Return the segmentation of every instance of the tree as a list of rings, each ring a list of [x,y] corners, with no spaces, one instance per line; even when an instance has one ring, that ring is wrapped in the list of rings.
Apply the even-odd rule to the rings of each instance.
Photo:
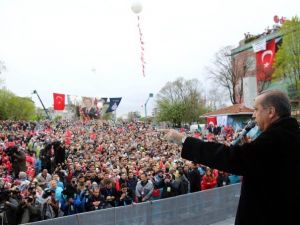
[[[215,89],[211,89],[208,91],[208,95],[206,97],[206,102],[205,100],[206,106],[206,107],[210,109],[212,111],[214,111],[218,109],[226,106],[227,105],[223,103],[226,103],[226,96],[228,99],[228,96],[224,95],[224,93],[218,89],[214,88]]]
[[[36,114],[34,120],[39,121],[48,119],[47,118],[47,117],[43,108],[38,108],[37,106],[36,110]]]
[[[250,61],[247,60],[248,56],[248,53],[240,54],[236,55],[239,57],[232,57],[231,52],[232,46],[227,46],[217,51],[212,67],[207,69],[209,74],[209,78],[213,80],[217,84],[224,88],[229,93],[230,101],[234,104],[240,103],[243,97],[243,78],[249,69],[250,65],[249,66]]]
[[[300,21],[298,17],[294,17],[290,20],[287,20],[281,27],[280,31],[283,37],[282,45],[279,48],[276,55],[274,67],[274,71],[273,78],[276,80],[281,80],[286,79],[289,84],[289,90],[293,90],[290,93],[290,97],[294,98],[300,96],[300,36]]]
[[[136,111],[134,112],[129,112],[127,118],[128,116],[128,121],[131,122],[135,121],[136,120],[141,118],[141,116],[140,112]]]
[[[158,122],[169,121],[173,123],[173,125],[179,126],[183,123],[189,123],[194,122],[199,120],[199,116],[206,111],[204,103],[204,99],[201,94],[200,84],[197,79],[187,80],[182,79],[184,78],[179,78],[173,82],[168,82],[158,93],[156,102],[158,113],[156,118]]]
[[[8,120],[6,119],[15,120],[31,120],[35,119],[36,116],[35,111],[35,106],[33,101],[29,98],[25,97],[25,98],[17,96],[8,90],[3,88],[4,89],[0,89],[0,120]]]

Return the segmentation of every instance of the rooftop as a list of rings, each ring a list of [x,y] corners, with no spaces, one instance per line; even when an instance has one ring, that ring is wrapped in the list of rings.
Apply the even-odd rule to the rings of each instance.
[[[207,117],[221,115],[248,115],[253,114],[254,111],[255,110],[247,107],[243,104],[234,104],[234,105],[227,107],[219,109],[215,111],[203,114],[201,117]]]

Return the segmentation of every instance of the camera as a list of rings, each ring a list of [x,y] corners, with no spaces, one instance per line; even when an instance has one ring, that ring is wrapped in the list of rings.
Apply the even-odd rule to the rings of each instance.
[[[76,195],[76,187],[74,187],[71,185],[67,185],[62,192],[63,196],[64,194],[69,200],[69,198],[73,198],[74,196],[75,193]]]
[[[43,194],[42,197],[43,198],[45,199],[49,197],[50,195],[51,197],[51,192],[54,192],[52,190],[48,189],[46,189]]]
[[[32,196],[28,196],[27,198],[27,202],[30,203],[32,203],[34,201],[34,197]]]

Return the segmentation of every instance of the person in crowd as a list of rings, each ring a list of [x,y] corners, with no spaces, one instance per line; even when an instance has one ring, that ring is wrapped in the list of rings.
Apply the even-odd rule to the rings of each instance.
[[[65,151],[65,147],[64,145],[61,141],[57,141],[53,143],[54,153],[54,163],[55,163],[54,167],[55,169],[57,165],[62,164],[64,163],[66,158],[65,153],[66,155]]]
[[[161,197],[163,198],[167,198],[176,196],[178,195],[178,191],[175,186],[175,181],[173,179],[172,175],[168,174],[166,174],[163,181],[164,183],[163,185]]]
[[[62,195],[60,199],[61,209],[65,216],[66,215],[71,215],[76,214],[82,212],[81,203],[79,195],[76,192],[76,188],[75,188],[71,185],[67,185],[63,191],[62,190]]]
[[[211,189],[212,188],[216,187],[217,183],[217,179],[214,174],[211,168],[207,167],[204,175],[202,178],[201,185],[201,190]]]
[[[51,219],[56,218],[60,216],[59,213],[60,212],[59,203],[55,198],[55,191],[49,189],[48,191],[44,193],[43,197],[45,198],[45,201],[42,207],[42,211],[41,216],[43,220]]]
[[[47,169],[43,169],[42,172],[37,175],[36,178],[39,183],[39,184],[42,188],[46,188],[51,180],[52,180],[52,178],[51,174],[49,174]]]
[[[299,124],[295,119],[291,117],[291,105],[289,99],[285,93],[277,90],[269,90],[262,93],[256,97],[255,101],[253,117],[262,133],[256,139],[249,143],[228,146],[220,143],[212,142],[205,142],[199,139],[189,137],[185,138],[183,134],[173,130],[169,131],[166,138],[183,145],[181,154],[183,158],[223,171],[243,176],[241,193],[235,221],[235,225],[289,224],[293,224],[298,218],[300,195],[298,188],[300,184],[300,180],[295,178],[300,172],[300,165],[298,161],[300,157],[299,147],[300,145],[300,135]],[[274,181],[279,177],[284,177],[288,180],[293,180],[293,184],[286,190],[286,183],[280,181],[274,189]],[[279,165],[285,170],[279,170],[274,174],[274,169]],[[264,171],[263,176],[261,171]]]
[[[135,197],[136,184],[137,186],[138,180],[136,176],[132,171],[129,171],[128,176],[127,184],[128,190],[129,188]]]
[[[88,198],[87,205],[87,211],[92,211],[97,210],[104,209],[109,207],[106,201],[105,200],[105,196],[101,194],[101,192],[100,188],[96,187],[92,192],[92,195]]]
[[[126,187],[127,185],[128,179],[126,173],[122,173],[120,178],[119,180],[119,184],[121,187],[123,183]]]
[[[136,192],[135,192],[138,199],[138,202],[145,202],[151,200],[152,196],[152,193],[154,189],[153,183],[150,180],[149,181],[146,173],[142,173],[140,176],[141,180],[139,181],[138,182],[136,188]]]
[[[184,172],[182,167],[179,167],[178,170],[178,175],[179,175],[177,179],[178,185],[177,189],[178,193],[178,195],[180,195],[190,193],[190,182],[186,176]]]
[[[124,184],[121,185],[121,190],[119,191],[118,196],[117,205],[120,206],[124,206],[132,204],[134,200],[134,195],[131,189],[130,189]]]
[[[106,179],[104,183],[105,183],[105,187],[101,189],[101,192],[105,198],[105,201],[113,207],[117,206],[116,205],[116,201],[118,196],[117,191],[113,186],[113,181],[110,179]]]
[[[230,183],[230,181],[227,173],[222,171],[219,171],[217,178],[217,187],[221,187],[227,185],[231,184]]]
[[[13,194],[15,193],[11,194],[7,191],[4,192],[2,192],[1,199],[2,197],[1,202],[4,202],[4,207],[5,211],[3,213],[4,217],[3,215],[2,219],[4,223],[5,218],[7,220],[7,224],[14,225],[18,224],[17,223],[17,211],[19,203],[19,199],[14,197],[17,195]],[[11,191],[13,192],[12,189]]]
[[[57,181],[52,179],[50,182],[50,187],[49,189],[55,192],[55,199],[58,201],[60,201],[62,197],[62,195],[63,189],[61,187],[57,186]]]
[[[17,217],[19,221],[18,223],[21,224],[27,223],[34,222],[41,220],[41,212],[40,207],[37,206],[35,196],[30,195],[19,202],[19,204],[17,208]]]
[[[26,162],[26,157],[25,153],[23,149],[20,145],[16,145],[15,148],[15,150],[12,155],[11,159],[13,167],[14,175],[17,176],[21,172],[25,172],[27,171]]]
[[[192,164],[191,162],[191,167],[189,171],[188,178],[189,176],[190,186],[190,191],[191,193],[196,192],[201,190],[201,176],[199,171],[198,168],[197,164],[193,162]]]

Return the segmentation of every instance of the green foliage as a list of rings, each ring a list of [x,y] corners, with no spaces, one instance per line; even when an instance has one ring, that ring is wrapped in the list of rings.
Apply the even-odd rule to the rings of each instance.
[[[283,36],[283,41],[281,46],[276,54],[276,58],[275,60],[273,77],[275,80],[281,80],[285,79],[288,80],[290,86],[289,89],[294,91],[290,94],[294,96],[292,97],[300,96],[300,37],[300,21],[298,17],[293,17],[291,20],[287,20],[282,26],[280,30]]]
[[[106,113],[106,112],[109,107],[109,106],[110,105],[107,104],[103,105],[101,116],[101,119],[109,121],[107,120],[113,120],[114,116],[112,112]]]
[[[57,122],[55,123],[59,122],[62,118],[62,116],[60,115],[56,115],[54,119],[53,118],[54,122]]]
[[[179,126],[183,123],[188,123],[195,122],[199,120],[199,116],[206,110],[204,105],[204,101],[200,92],[200,87],[198,79],[188,80],[184,80],[183,78],[179,78],[173,82],[169,82],[159,91],[156,102],[157,106],[158,112],[156,120],[159,122],[167,121],[171,122],[174,126]]]
[[[41,108],[36,108],[36,112],[35,116],[33,120],[38,121],[44,120],[47,119],[46,115],[43,109]]]
[[[6,89],[0,89],[0,120],[33,120],[35,117],[35,106],[32,100],[29,98],[18,97],[8,90]]]
[[[113,113],[109,112],[111,113],[105,113],[102,117],[103,120],[112,120],[113,118]]]

